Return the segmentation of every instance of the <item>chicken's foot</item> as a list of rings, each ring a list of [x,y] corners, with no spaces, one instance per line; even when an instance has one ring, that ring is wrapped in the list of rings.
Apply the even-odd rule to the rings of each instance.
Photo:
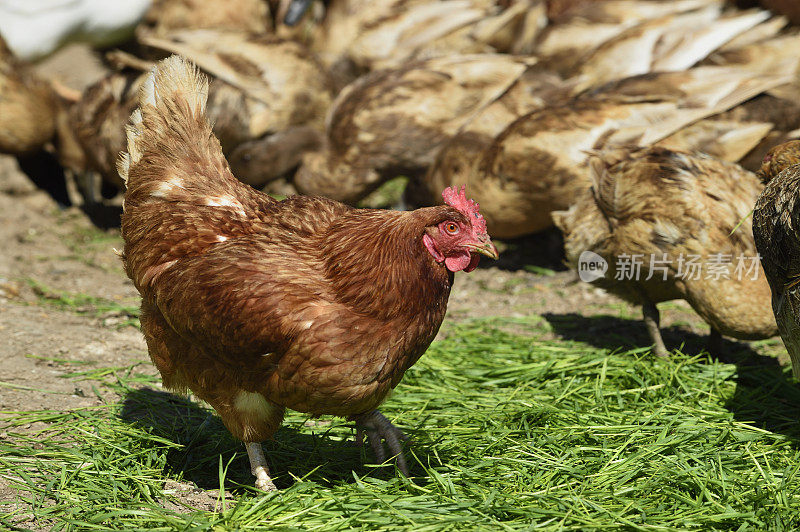
[[[408,466],[401,445],[401,441],[407,441],[408,437],[399,429],[392,424],[386,417],[377,410],[374,410],[366,413],[350,417],[356,424],[358,442],[363,445],[363,432],[367,433],[367,438],[378,463],[386,463],[387,457],[382,440],[386,441],[387,446],[397,461],[397,467],[405,476],[409,476]]]
[[[720,356],[722,352],[723,340],[722,334],[716,329],[712,327],[709,334],[707,341],[707,349],[709,353],[716,356]]]
[[[663,357],[667,357],[668,353],[663,340],[660,329],[660,314],[656,305],[648,300],[643,303],[643,318],[649,334],[653,343],[653,351],[656,356]]]
[[[265,491],[274,491],[277,489],[270,477],[267,462],[260,442],[246,442],[246,447],[251,467],[252,474],[256,477],[255,488]]]

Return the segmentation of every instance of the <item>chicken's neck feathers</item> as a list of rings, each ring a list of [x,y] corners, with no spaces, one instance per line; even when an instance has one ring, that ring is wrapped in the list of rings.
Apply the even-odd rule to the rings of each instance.
[[[319,248],[327,279],[331,283],[338,300],[356,312],[383,319],[405,316],[414,317],[430,311],[441,312],[443,316],[454,275],[442,264],[436,262],[425,247],[422,240],[425,228],[442,214],[436,212],[444,207],[409,212],[354,210],[343,216],[323,234]]]

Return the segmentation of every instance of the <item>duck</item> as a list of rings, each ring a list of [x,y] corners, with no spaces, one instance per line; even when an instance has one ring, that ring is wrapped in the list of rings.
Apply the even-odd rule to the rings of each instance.
[[[800,127],[800,72],[795,72],[795,76],[789,82],[768,90],[737,106],[712,118],[722,120],[770,123],[772,126],[757,145],[739,159],[739,164],[751,171],[758,171],[764,154],[774,147],[784,143],[797,136],[796,130]],[[800,45],[800,32],[794,29],[790,31],[726,47],[709,57],[705,64],[736,66],[737,65],[758,64],[763,68],[773,64],[777,69],[796,58],[796,51]]]
[[[583,268],[583,279],[631,303],[642,306],[644,321],[653,344],[653,354],[665,357],[668,353],[660,332],[658,302],[685,299],[697,314],[710,325],[709,350],[719,353],[722,335],[748,341],[773,337],[779,332],[770,305],[770,288],[758,259],[749,214],[763,186],[754,174],[733,163],[718,160],[704,154],[683,152],[652,146],[616,148],[592,153],[589,162],[592,186],[583,192],[568,210],[553,213],[554,223],[563,232],[566,260],[573,269],[579,270],[582,263],[596,262],[602,266],[590,274]]]
[[[432,162],[439,147],[478,112],[505,92],[536,60],[502,54],[470,54],[441,57],[411,62],[399,68],[374,71],[360,78],[343,89],[334,100],[326,119],[325,137],[322,149],[304,154],[302,164],[294,177],[294,184],[301,193],[322,196],[353,204],[361,200],[386,180],[403,175],[412,178],[421,177]]]
[[[799,287],[800,272],[797,267],[800,262],[800,239],[798,233],[800,214],[797,192],[800,185],[800,140],[795,139],[774,147],[767,153],[757,173],[765,187],[755,202],[752,218],[752,229],[755,242],[771,292],[771,304],[780,334],[790,358],[795,378],[800,378],[800,296]]]
[[[125,150],[126,142],[125,125],[137,105],[139,89],[147,74],[132,68],[110,73],[87,88],[76,103],[70,107],[68,114],[68,124],[84,156],[77,162],[68,163],[67,167],[73,172],[80,173],[90,170],[98,173],[103,181],[120,191],[124,191],[124,183],[119,176],[115,165],[120,152]],[[91,196],[85,199],[92,203],[98,201],[100,196],[96,191],[83,191]]]
[[[226,154],[243,141],[258,138],[266,134],[284,130],[291,126],[310,125],[323,129],[326,112],[331,104],[333,89],[332,83],[324,68],[302,44],[272,36],[217,30],[184,30],[173,32],[167,39],[149,34],[140,36],[139,41],[144,45],[185,57],[214,78],[210,86],[208,108],[209,118],[215,125],[215,131]]]
[[[794,0],[761,0],[761,4],[766,8],[774,12],[787,17],[794,24],[800,24],[800,5]]]

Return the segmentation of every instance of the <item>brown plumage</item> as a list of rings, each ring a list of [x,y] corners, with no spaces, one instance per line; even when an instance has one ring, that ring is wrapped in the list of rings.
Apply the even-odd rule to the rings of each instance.
[[[82,95],[81,99],[69,109],[69,121],[73,132],[83,152],[85,168],[72,168],[76,170],[88,169],[98,172],[103,180],[123,190],[124,184],[116,170],[116,161],[119,153],[125,149],[125,135],[124,126],[138,102],[137,93],[145,75],[137,72],[111,73],[89,87]]]
[[[377,69],[396,68],[411,60],[456,54],[488,53],[497,51],[509,39],[509,35],[525,16],[529,2],[522,0],[507,10],[493,0],[447,0],[436,2],[420,0],[336,0],[329,3],[325,17],[313,42],[313,47],[328,65],[338,71],[365,72]]]
[[[734,164],[716,160],[704,155],[694,155],[655,147],[647,149],[620,149],[596,154],[590,159],[593,187],[581,196],[569,210],[553,213],[553,219],[564,234],[567,260],[577,270],[582,252],[591,251],[602,257],[608,264],[608,272],[592,283],[643,307],[645,320],[657,354],[665,356],[666,350],[659,330],[657,302],[684,298],[712,328],[712,338],[718,343],[720,334],[742,339],[759,339],[775,335],[778,331],[769,306],[769,287],[758,263],[748,215],[761,187],[755,175]],[[634,256],[639,256],[640,276],[634,274]]]
[[[800,267],[800,232],[800,205],[797,200],[800,183],[800,141],[794,140],[776,147],[768,153],[758,174],[766,186],[757,200],[753,214],[753,233],[755,241],[772,294],[772,306],[781,336],[791,359],[795,377],[800,377]]]
[[[477,156],[473,153],[470,159],[478,161],[453,171],[448,166],[438,165],[438,175],[429,175],[428,187],[452,184],[452,178],[467,183],[473,196],[479,202],[492,234],[500,238],[512,238],[546,229],[552,225],[551,211],[569,208],[579,192],[590,186],[589,169],[586,163],[588,151],[635,144],[645,146],[665,141],[687,126],[732,107],[764,91],[782,84],[794,75],[794,66],[788,66],[783,70],[773,70],[770,75],[739,67],[698,67],[682,72],[659,73],[637,76],[613,83],[583,95],[575,101],[534,111],[512,122]],[[691,135],[680,139],[673,138],[680,147],[698,149],[690,144]]]
[[[449,205],[406,212],[353,209],[330,199],[294,196],[279,202],[235,180],[204,115],[207,86],[203,77],[176,55],[162,62],[144,85],[140,97],[141,112],[134,112],[128,132],[128,151],[119,162],[120,175],[128,182],[122,224],[125,269],[142,295],[142,325],[151,357],[169,389],[190,390],[214,407],[233,435],[246,442],[257,484],[261,489],[274,489],[258,442],[271,437],[280,424],[284,409],[351,417],[367,433],[380,462],[386,457],[379,438],[386,439],[402,470],[406,470],[398,440],[403,435],[375,410],[431,343],[444,317],[454,271],[474,269],[480,254],[498,256],[475,205],[449,190]]]
[[[332,87],[330,79],[320,63],[301,44],[268,36],[261,36],[238,32],[203,30],[174,32],[165,38],[142,36],[139,42],[185,57],[215,78],[210,87],[208,113],[224,150],[229,153],[240,143],[298,126],[310,126],[323,130],[325,115],[332,100]]]
[[[244,182],[259,188],[296,168],[305,152],[320,148],[323,137],[323,120],[331,98],[329,80],[317,62],[299,44],[270,37],[255,37],[229,32],[196,31],[175,33],[170,38],[142,37],[143,41],[153,46],[176,51],[189,58],[215,76],[209,87],[208,115],[214,125],[214,131],[234,167],[235,176]],[[110,74],[85,91],[81,99],[70,111],[70,123],[84,151],[86,168],[99,173],[107,183],[123,188],[115,166],[116,156],[125,149],[124,125],[138,102],[137,91],[145,75],[131,70]],[[125,58],[135,68],[151,68],[152,64]]]
[[[29,67],[16,59],[4,41],[0,37],[0,153],[19,154],[26,154],[37,151],[53,138],[56,126],[56,116],[58,112],[58,100],[50,85],[36,76]]]
[[[213,29],[239,31],[257,34],[263,34],[271,31],[272,25],[269,3],[265,0],[155,0],[146,14],[143,22],[137,30],[140,35],[146,32],[151,32],[157,35],[167,35],[175,30],[194,29]]]
[[[486,106],[506,91],[533,61],[499,54],[476,54],[472,55],[458,55],[410,63],[401,68],[374,72],[359,79],[346,87],[337,97],[328,113],[325,144],[323,150],[306,154],[295,178],[295,184],[302,193],[321,195],[350,203],[357,202],[385,181],[395,176],[421,177],[432,162],[440,146]]]
[[[776,13],[787,16],[794,24],[800,24],[800,5],[794,0],[760,0],[760,4]]]

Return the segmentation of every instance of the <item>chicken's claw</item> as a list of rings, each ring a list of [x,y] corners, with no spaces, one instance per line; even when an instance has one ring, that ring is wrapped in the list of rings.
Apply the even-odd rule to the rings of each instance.
[[[367,438],[378,463],[386,463],[387,457],[382,440],[386,441],[387,446],[397,461],[397,467],[405,476],[409,476],[409,471],[400,441],[407,441],[408,437],[399,429],[392,424],[386,417],[377,410],[350,417],[356,424],[356,436],[359,444],[363,446],[363,433],[367,433]]]

